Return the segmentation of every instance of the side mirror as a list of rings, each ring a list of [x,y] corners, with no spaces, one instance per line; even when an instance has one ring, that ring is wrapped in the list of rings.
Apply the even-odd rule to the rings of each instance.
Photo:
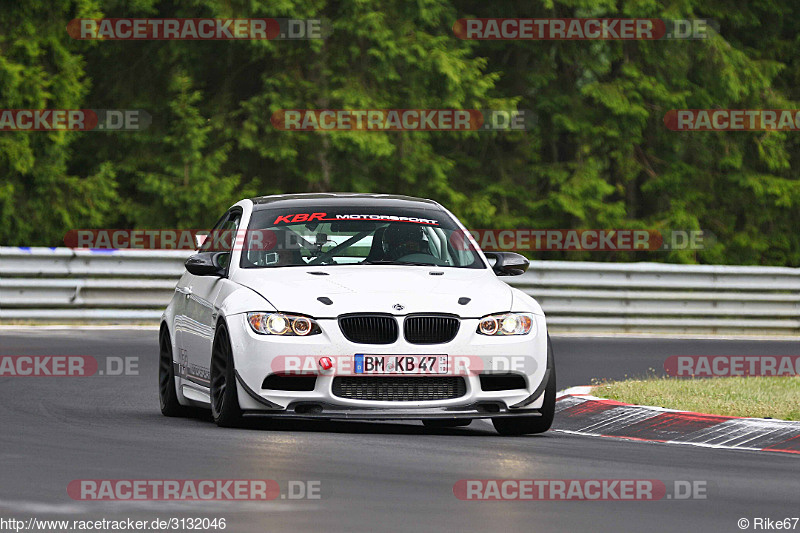
[[[224,276],[225,270],[230,254],[229,252],[200,252],[188,258],[185,264],[186,269],[189,273],[200,276],[215,276],[220,277]]]
[[[529,268],[529,261],[523,256],[519,254],[511,252],[485,252],[484,254],[487,258],[496,260],[492,268],[496,275],[500,276],[517,275],[523,274]]]

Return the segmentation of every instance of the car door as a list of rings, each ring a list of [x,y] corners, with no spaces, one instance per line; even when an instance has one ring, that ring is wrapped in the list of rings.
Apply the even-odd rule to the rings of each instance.
[[[208,388],[210,382],[210,364],[213,338],[218,310],[214,304],[225,280],[216,276],[196,276],[190,274],[183,289],[185,296],[185,310],[186,322],[182,337],[183,356],[185,357],[185,379]],[[223,253],[220,263],[224,265],[226,260],[229,261],[242,214],[241,209],[237,208],[228,212],[212,231],[200,251],[217,251]]]

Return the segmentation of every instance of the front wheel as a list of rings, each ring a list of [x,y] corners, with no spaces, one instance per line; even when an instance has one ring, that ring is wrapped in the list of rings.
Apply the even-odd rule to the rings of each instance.
[[[506,436],[543,433],[549,430],[552,424],[554,418],[556,398],[556,371],[553,356],[552,345],[548,334],[547,344],[548,350],[547,364],[550,371],[549,381],[546,386],[544,394],[544,401],[540,412],[541,416],[527,416],[496,418],[492,418],[492,423],[499,434]]]
[[[242,412],[239,406],[232,349],[228,332],[225,326],[221,325],[217,329],[212,350],[210,391],[212,414],[214,421],[221,427],[237,427],[241,422]]]

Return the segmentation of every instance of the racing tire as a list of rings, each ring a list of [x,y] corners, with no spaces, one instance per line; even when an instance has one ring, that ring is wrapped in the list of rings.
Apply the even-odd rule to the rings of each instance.
[[[556,398],[556,372],[551,341],[548,334],[547,342],[548,352],[547,364],[550,371],[550,376],[544,392],[544,401],[540,410],[541,416],[526,416],[493,418],[492,423],[499,434],[505,436],[514,436],[543,433],[549,430],[554,418]]]
[[[220,325],[217,329],[213,345],[212,352],[210,378],[210,395],[212,416],[215,423],[220,427],[238,427],[242,421],[242,412],[238,402],[238,388],[235,373],[232,349],[228,332],[224,325]]]
[[[160,408],[163,415],[170,417],[179,417],[188,415],[188,409],[179,403],[177,394],[174,370],[173,355],[172,347],[168,329],[166,326],[162,326],[159,336],[159,392]]]

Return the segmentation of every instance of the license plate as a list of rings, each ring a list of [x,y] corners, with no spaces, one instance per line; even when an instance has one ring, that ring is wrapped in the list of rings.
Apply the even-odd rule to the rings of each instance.
[[[355,374],[448,374],[448,355],[385,355],[355,354],[354,370]]]

